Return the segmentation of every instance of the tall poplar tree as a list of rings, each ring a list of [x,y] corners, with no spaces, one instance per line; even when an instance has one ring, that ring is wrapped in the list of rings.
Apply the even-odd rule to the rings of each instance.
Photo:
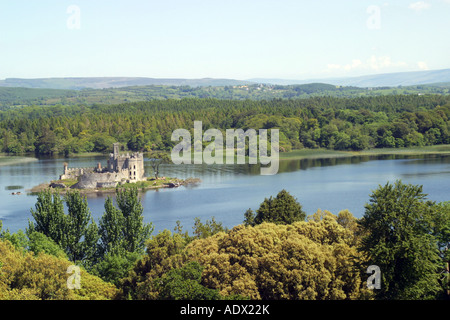
[[[99,224],[99,235],[100,239],[99,246],[99,250],[100,256],[104,256],[105,254],[120,255],[124,253],[124,237],[123,233],[124,223],[124,218],[122,212],[118,208],[114,206],[112,197],[107,197],[104,206],[105,210],[103,215],[100,219]]]
[[[105,212],[100,221],[100,226],[99,230],[100,236],[100,248],[103,253],[121,254],[125,252],[136,253],[143,253],[145,248],[145,242],[150,236],[154,226],[150,223],[144,223],[143,211],[143,207],[140,200],[137,187],[134,186],[130,188],[116,189],[116,196],[117,208],[110,197],[105,201]]]
[[[68,209],[68,213],[65,217],[65,222],[64,226],[65,232],[65,240],[63,246],[70,260],[75,261],[84,261],[91,264],[93,263],[95,259],[97,243],[99,238],[97,225],[93,219],[89,209],[86,196],[82,196],[79,191],[70,191],[65,195],[64,199]]]
[[[105,211],[99,222],[99,227],[98,262],[95,266],[92,271],[103,279],[113,283],[118,284],[121,278],[125,277],[138,259],[140,259],[145,250],[145,242],[150,238],[153,228],[151,223],[147,224],[143,222],[143,208],[139,198],[137,187],[127,189],[116,189],[116,199],[118,207],[114,205],[112,197],[107,197],[104,207]]]
[[[86,197],[81,195],[79,191],[70,191],[63,197],[49,189],[38,194],[35,210],[31,210],[34,222],[29,221],[29,227],[26,234],[30,235],[34,232],[39,232],[47,236],[60,246],[66,253],[69,259],[74,262],[81,262],[86,265],[92,264],[95,259],[98,236],[98,229],[96,224],[93,219],[89,209]],[[68,210],[68,215],[64,211],[64,201]]]
[[[49,189],[40,192],[37,196],[37,200],[35,206],[35,210],[31,209],[31,212],[34,222],[29,220],[29,226],[26,233],[30,234],[35,231],[45,234],[59,245],[64,244],[64,234],[65,230],[61,227],[65,224],[64,209],[64,204],[62,199],[59,194]]]

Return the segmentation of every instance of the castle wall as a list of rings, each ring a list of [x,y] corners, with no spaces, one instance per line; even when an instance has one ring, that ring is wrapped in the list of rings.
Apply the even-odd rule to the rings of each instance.
[[[91,168],[67,168],[66,166],[64,172],[61,176],[60,174],[60,179],[76,179],[80,176],[86,173],[89,173],[95,171]]]
[[[90,173],[84,174],[80,176],[78,182],[77,187],[83,189],[93,189],[106,186],[115,186],[119,182],[123,180],[128,180],[128,178],[125,174],[121,173],[111,173],[107,172],[105,173]]]

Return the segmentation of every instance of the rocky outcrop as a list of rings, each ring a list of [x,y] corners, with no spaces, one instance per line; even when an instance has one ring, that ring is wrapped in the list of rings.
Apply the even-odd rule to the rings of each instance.
[[[166,185],[170,188],[172,188],[178,187],[182,184],[178,183],[173,183],[171,182]]]
[[[66,188],[66,185],[63,183],[54,183],[56,182],[52,183],[48,186],[51,188],[55,188],[62,189]]]

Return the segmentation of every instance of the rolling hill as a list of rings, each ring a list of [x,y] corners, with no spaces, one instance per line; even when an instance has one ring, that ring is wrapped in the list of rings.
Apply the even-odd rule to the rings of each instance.
[[[249,79],[249,81],[260,83],[266,83],[284,85],[304,84],[314,82],[319,82],[342,86],[367,87],[389,87],[406,86],[430,84],[445,82],[450,82],[450,69],[442,69],[440,70],[418,71],[409,72],[389,73],[369,75],[356,77],[336,78],[313,79],[299,80],[273,79],[257,78]]]
[[[243,80],[211,78],[193,79],[171,78],[124,77],[78,77],[56,78],[38,78],[34,79],[14,78],[8,78],[0,81],[0,87],[13,87],[34,88],[78,90],[83,89],[94,89],[119,88],[137,86],[175,86],[208,87],[250,85],[255,84],[288,85],[297,85],[315,83],[321,83],[340,86],[367,88],[408,86],[429,84],[450,82],[450,69],[394,73],[376,74],[357,77],[312,79],[295,80],[281,79],[258,78]]]
[[[4,80],[0,80],[0,87],[17,87],[34,88],[57,89],[61,89],[78,90],[87,88],[92,89],[119,88],[123,87],[156,85],[177,86],[189,86],[193,87],[214,86],[241,85],[251,83],[248,81],[243,80],[206,78],[200,79],[155,78],[133,77],[71,77],[67,78],[38,78],[34,79],[12,78],[8,78]]]
[[[427,94],[446,95],[450,94],[450,83],[442,83],[412,86],[365,88],[346,86],[341,86],[319,83],[310,83],[299,85],[287,85],[255,84],[228,86],[203,86],[193,87],[189,86],[159,85],[134,86],[114,88],[92,89],[86,88],[79,90],[26,88],[20,87],[0,87],[0,110],[18,107],[26,105],[71,105],[82,104],[86,105],[101,104],[106,104],[110,105],[127,102],[191,98],[207,98],[233,100],[261,100],[284,99],[301,99],[324,96],[341,97],[355,97],[389,95],[423,95]]]

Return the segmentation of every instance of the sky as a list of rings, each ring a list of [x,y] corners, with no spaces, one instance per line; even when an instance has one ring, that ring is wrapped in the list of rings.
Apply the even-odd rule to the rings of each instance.
[[[273,78],[298,80],[331,77],[343,77],[394,72],[445,69],[450,67],[450,0],[398,0],[394,1],[338,0],[303,1],[299,0],[165,0],[161,1],[147,0],[0,0],[0,78],[95,77],[206,78],[229,78],[234,79]]]

